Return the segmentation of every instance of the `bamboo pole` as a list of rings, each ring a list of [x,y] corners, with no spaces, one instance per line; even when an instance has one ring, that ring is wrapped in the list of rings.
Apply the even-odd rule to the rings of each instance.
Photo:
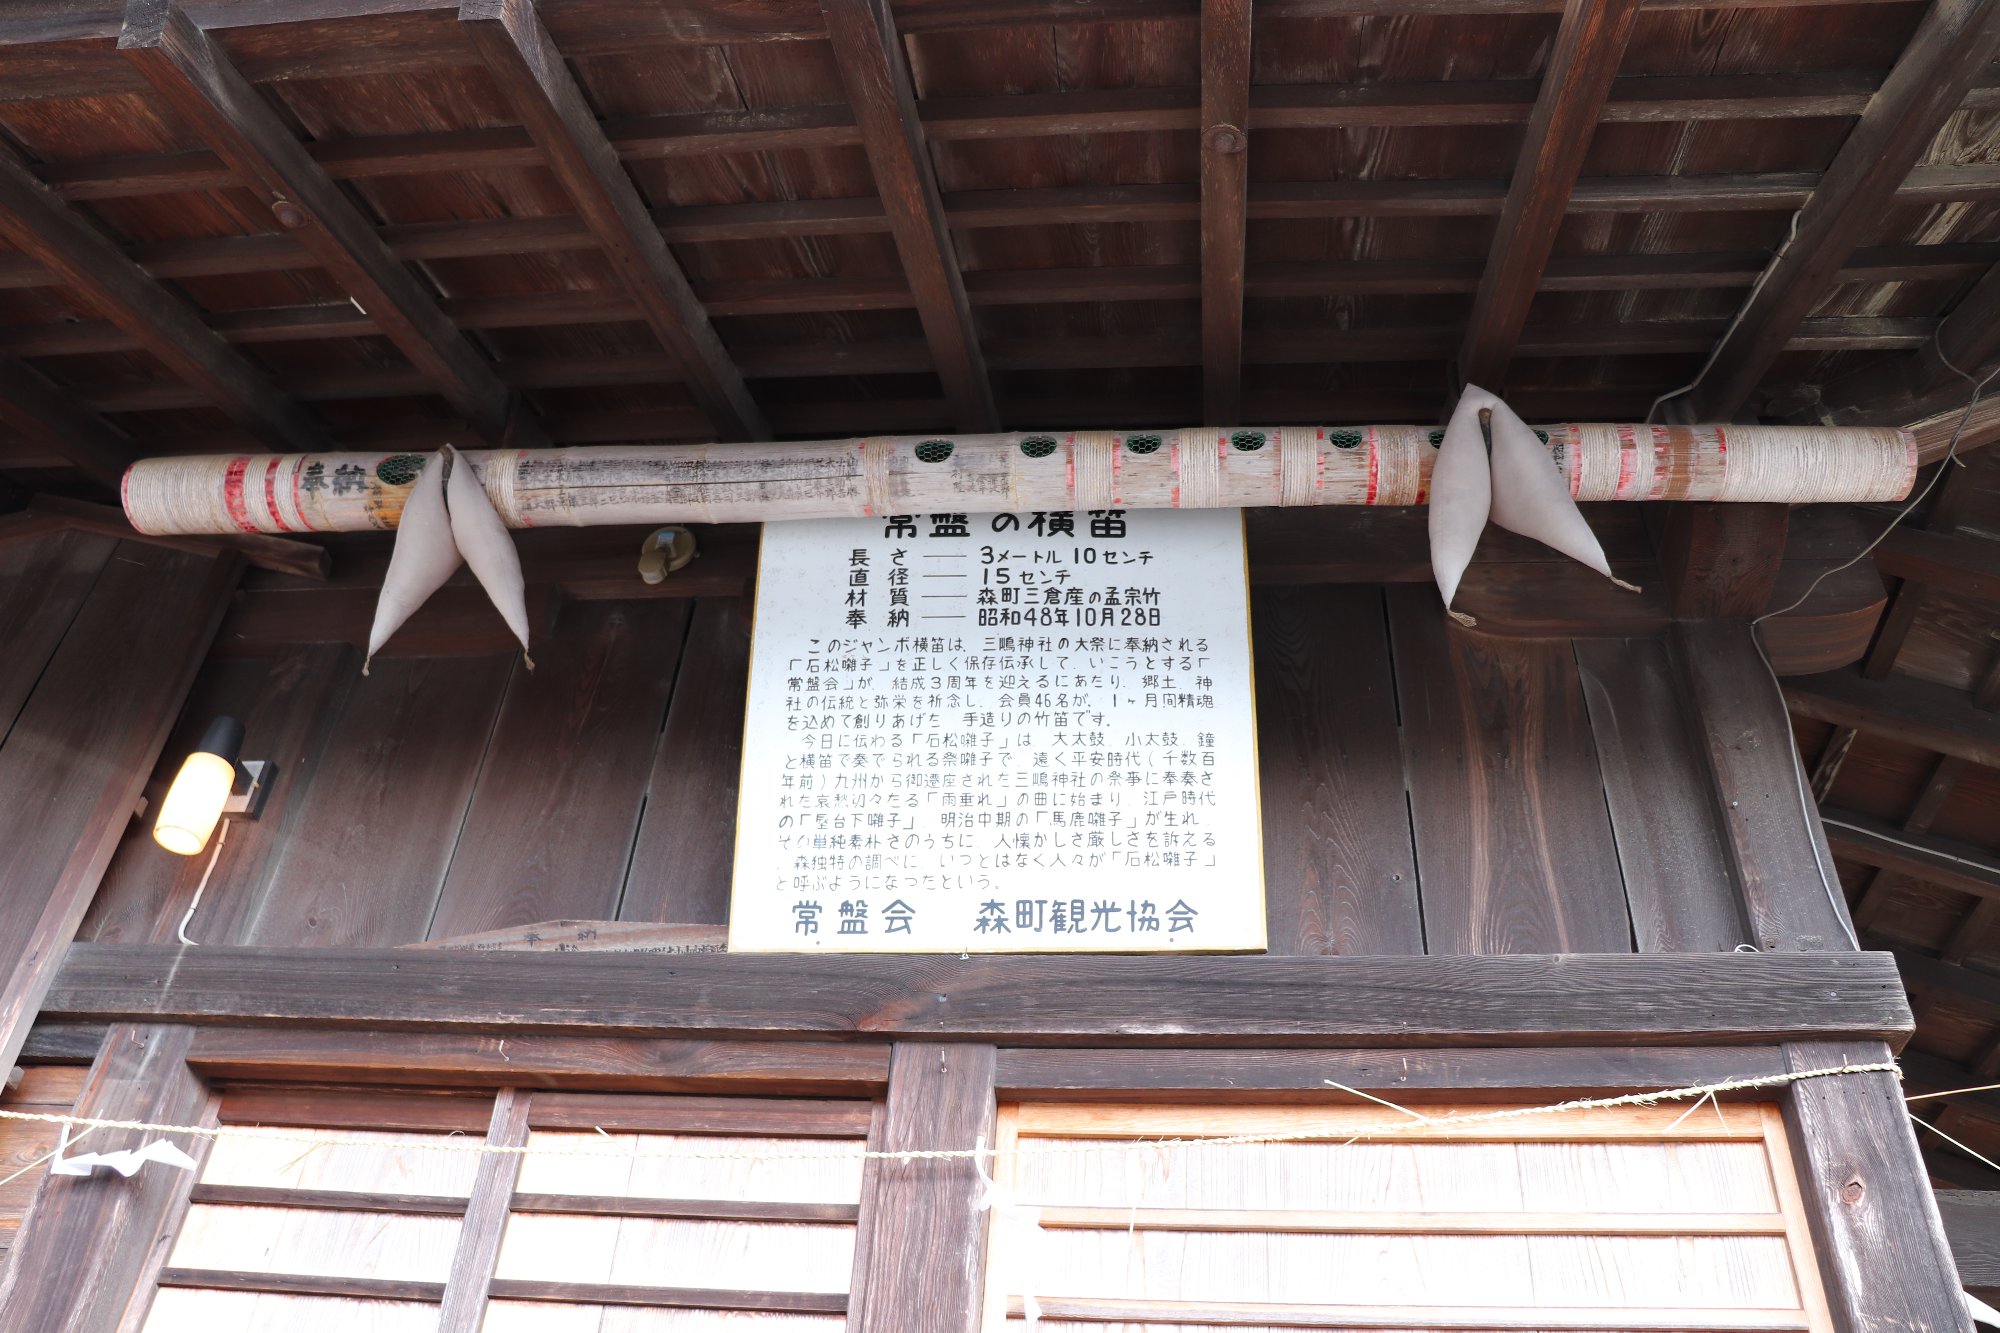
[[[1440,431],[1412,425],[886,437],[821,442],[608,447],[465,452],[504,522],[511,527],[641,525],[869,516],[940,511],[1423,504]],[[1676,500],[1801,503],[1891,500],[1907,494],[1918,462],[1913,436],[1895,428],[1569,425],[1539,431],[1579,501]],[[149,534],[345,531],[394,528],[424,455],[371,452],[154,458],[132,465],[121,487],[127,515],[136,528]]]

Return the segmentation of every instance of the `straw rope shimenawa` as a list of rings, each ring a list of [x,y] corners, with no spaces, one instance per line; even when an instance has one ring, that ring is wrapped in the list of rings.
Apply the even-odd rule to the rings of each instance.
[[[854,517],[938,511],[1143,509],[1425,504],[1431,467],[1444,432],[1410,425],[1066,432],[856,439],[807,443],[622,446],[463,453],[507,527],[597,526]],[[1568,424],[1538,430],[1573,497],[1581,501],[1871,502],[1902,498],[1913,483],[1918,459],[1914,436],[1894,428]],[[355,531],[394,528],[425,454],[356,452],[306,455],[229,455],[146,459],[128,470],[122,488],[127,516],[139,530],[154,535]]]

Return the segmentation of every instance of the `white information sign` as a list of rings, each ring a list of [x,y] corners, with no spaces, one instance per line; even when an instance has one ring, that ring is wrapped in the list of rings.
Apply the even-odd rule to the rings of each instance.
[[[1265,947],[1265,911],[1243,527],[1239,510],[1105,511],[1074,513],[933,514],[766,524],[763,537],[745,728],[729,944],[734,951],[1015,952],[1251,951]]]

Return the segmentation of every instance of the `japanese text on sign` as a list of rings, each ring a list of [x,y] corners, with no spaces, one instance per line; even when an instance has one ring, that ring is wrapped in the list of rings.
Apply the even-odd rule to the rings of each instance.
[[[746,724],[730,932],[731,950],[928,952],[1246,950],[1264,947],[1262,868],[1242,522],[1238,511],[938,513],[770,524],[763,534]]]

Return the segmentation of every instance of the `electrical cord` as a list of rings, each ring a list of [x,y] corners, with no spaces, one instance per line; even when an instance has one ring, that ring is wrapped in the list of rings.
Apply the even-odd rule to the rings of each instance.
[[[227,818],[219,821],[219,830],[211,857],[198,884],[189,906],[176,929],[180,944],[192,946],[198,944],[188,936],[187,929],[201,901],[225,843],[230,822]]]

